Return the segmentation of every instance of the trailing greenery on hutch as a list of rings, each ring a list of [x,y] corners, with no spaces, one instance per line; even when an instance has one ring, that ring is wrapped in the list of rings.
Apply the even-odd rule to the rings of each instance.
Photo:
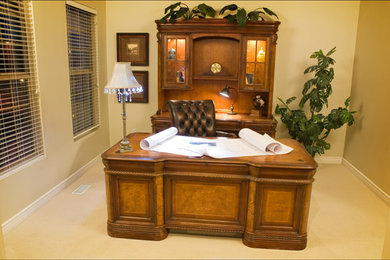
[[[215,17],[217,13],[215,9],[212,7],[203,3],[190,9],[188,5],[182,2],[178,2],[165,8],[164,12],[165,16],[160,19],[161,22],[173,22],[181,18],[187,20],[195,18],[200,18]],[[273,11],[265,7],[258,8],[252,11],[248,12],[243,8],[240,7],[235,4],[231,4],[225,6],[220,10],[219,15],[227,14],[222,18],[227,20],[232,23],[236,21],[239,26],[245,26],[248,21],[261,21],[265,20],[265,16],[267,15],[271,17],[273,16],[278,17]]]

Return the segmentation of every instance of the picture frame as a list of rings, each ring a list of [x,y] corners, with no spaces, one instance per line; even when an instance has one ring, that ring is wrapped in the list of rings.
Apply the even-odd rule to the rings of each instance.
[[[117,33],[117,62],[131,62],[132,66],[149,66],[149,33]]]
[[[132,94],[132,101],[130,102],[130,99],[128,98],[124,101],[127,103],[144,103],[148,103],[148,71],[133,71],[133,74],[137,81],[143,88],[143,92],[139,93],[136,93]],[[118,103],[121,103],[121,97],[118,93],[117,98]]]

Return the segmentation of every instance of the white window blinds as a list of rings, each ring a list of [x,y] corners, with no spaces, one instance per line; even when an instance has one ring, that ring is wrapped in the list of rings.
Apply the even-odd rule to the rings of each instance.
[[[0,0],[0,175],[6,171],[40,155],[43,154],[43,148],[37,75],[31,2],[19,0]]]
[[[68,40],[68,55],[69,61],[70,83],[72,112],[73,132],[75,137],[79,136],[88,131],[97,127],[100,123],[99,112],[99,99],[97,83],[97,73],[96,42],[96,25],[95,21],[96,17],[95,13],[78,8],[80,5],[69,4],[69,1],[66,5]]]

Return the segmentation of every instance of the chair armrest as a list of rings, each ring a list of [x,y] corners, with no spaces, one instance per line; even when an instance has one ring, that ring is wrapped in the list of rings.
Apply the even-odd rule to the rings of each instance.
[[[226,137],[233,138],[237,138],[237,135],[235,133],[220,131],[216,131],[216,135],[220,137]]]

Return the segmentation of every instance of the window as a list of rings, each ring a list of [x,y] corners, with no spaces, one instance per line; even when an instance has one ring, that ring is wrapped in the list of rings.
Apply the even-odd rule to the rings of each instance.
[[[96,128],[100,124],[99,111],[99,100],[97,82],[97,78],[96,37],[96,13],[95,11],[76,3],[68,1],[66,5],[68,45],[68,52],[70,80],[71,102],[72,111],[73,133],[74,137],[78,137],[88,131]]]
[[[36,66],[36,62],[34,41],[34,34],[32,20],[32,10],[30,1],[14,0],[0,0],[0,175],[6,171],[39,156],[43,154],[42,132]]]

